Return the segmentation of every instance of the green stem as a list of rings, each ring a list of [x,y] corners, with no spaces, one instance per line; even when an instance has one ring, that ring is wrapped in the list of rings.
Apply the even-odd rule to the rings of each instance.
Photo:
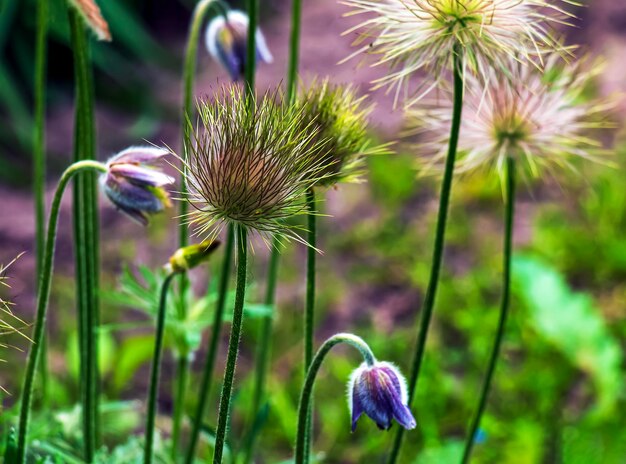
[[[236,226],[237,264],[237,279],[235,300],[231,330],[229,340],[228,352],[221,393],[218,417],[218,421],[213,459],[213,464],[221,464],[226,437],[229,418],[233,385],[243,322],[243,314],[247,272],[247,230],[242,226]]]
[[[51,206],[47,229],[47,236],[45,244],[40,280],[38,288],[37,309],[34,327],[33,342],[28,356],[20,406],[20,414],[18,436],[17,463],[21,464],[25,462],[27,438],[32,403],[33,387],[40,355],[41,343],[45,331],[47,312],[51,286],[58,219],[61,202],[65,188],[73,176],[82,171],[92,170],[106,172],[106,165],[90,160],[84,160],[73,164],[65,170],[58,184]]]
[[[454,102],[449,144],[441,190],[432,262],[430,276],[421,315],[417,340],[409,378],[408,402],[409,408],[414,398],[425,349],[426,341],[436,297],[444,251],[446,225],[458,142],[460,130],[463,100],[464,83],[463,72],[463,52],[461,44],[457,44],[454,48],[453,54],[454,68]],[[403,427],[398,427],[387,463],[392,464],[396,462],[401,448],[404,431]]]
[[[265,395],[265,385],[270,358],[273,322],[273,314],[263,318],[261,322],[256,360],[255,365],[256,367],[254,388],[251,415],[251,420],[249,434],[246,444],[244,459],[243,463],[249,463],[252,459],[254,451],[256,435],[257,435],[256,424]],[[279,240],[275,238],[271,249],[268,267],[267,287],[264,300],[265,305],[273,308],[272,313],[274,312],[274,308],[280,252],[279,250],[280,244]]]
[[[185,352],[179,352],[176,360],[174,394],[172,433],[172,442],[170,451],[172,459],[175,460],[178,452],[183,415],[184,414],[190,365],[190,356],[185,346]]]
[[[223,4],[218,0],[201,0],[195,6],[191,20],[185,52],[185,57],[183,69],[183,104],[181,122],[182,143],[184,160],[188,159],[190,135],[191,128],[188,122],[192,116],[192,103],[195,72],[197,65],[197,56],[200,32],[205,19],[212,6],[218,5],[224,10]],[[177,453],[184,410],[186,387],[190,364],[188,356],[184,353],[177,363],[176,374],[176,388],[175,395],[171,453],[173,458]],[[187,247],[189,240],[188,226],[186,220],[188,213],[188,202],[182,201],[180,205],[179,234],[179,248]],[[186,274],[181,274],[179,285],[178,317],[182,320],[186,319],[187,307],[186,295],[189,284]],[[186,165],[183,163],[180,189],[183,195],[187,193],[186,176]]]
[[[256,32],[258,24],[258,0],[246,0],[247,9],[249,20],[247,37],[245,69],[245,76],[246,90],[248,94],[254,96],[256,64]]]
[[[305,375],[309,367],[313,357],[315,312],[315,295],[316,273],[316,217],[315,194],[312,188],[306,192],[306,203],[308,212],[307,217],[308,230],[307,231],[307,240],[308,244],[307,251],[306,295],[305,308],[304,335],[304,363]]]
[[[302,6],[301,5],[301,0],[293,0],[292,5],[291,30],[290,37],[289,59],[287,77],[287,101],[292,104],[296,94],[296,84],[299,61],[299,50]]]
[[[308,425],[308,417],[310,412],[312,400],[313,390],[317,374],[326,356],[333,347],[341,343],[346,343],[358,349],[368,366],[372,366],[376,361],[375,357],[366,342],[359,337],[352,334],[341,333],[333,336],[326,340],[317,352],[307,372],[304,384],[301,393],[298,409],[298,419],[295,452],[295,464],[301,464],[306,462],[308,451],[306,448],[306,436]]]
[[[78,307],[80,357],[81,363],[84,459],[89,463],[93,461],[99,433],[99,408],[97,344],[99,267],[98,214],[97,208],[98,194],[95,175],[85,175],[76,181],[74,187],[73,217],[74,221],[76,260],[76,283]],[[74,56],[75,85],[76,91],[74,161],[95,158],[95,134],[93,88],[89,46],[83,19],[74,7],[69,7],[69,16],[72,48]]]
[[[41,273],[45,240],[45,174],[46,170],[45,147],[45,120],[46,98],[46,63],[48,16],[48,0],[40,0],[37,4],[37,26],[35,51],[34,106],[33,163],[33,192],[35,204],[35,229],[37,276]],[[48,377],[47,372],[46,338],[45,334],[42,341],[40,370],[42,393],[42,404],[47,404]]]
[[[308,229],[307,232],[307,240],[308,244],[307,251],[306,292],[304,323],[304,373],[306,374],[312,361],[313,356],[314,338],[315,314],[315,297],[316,275],[316,218],[315,193],[312,187],[306,192],[307,220]],[[311,411],[309,411],[305,436],[306,453],[305,462],[308,462],[309,452],[311,446],[313,423]]]
[[[203,419],[206,409],[206,404],[210,394],[213,372],[218,349],[227,297],[228,289],[228,284],[231,272],[232,259],[234,244],[234,237],[235,233],[233,224],[229,224],[227,234],[227,239],[225,247],[219,284],[217,304],[212,327],[213,329],[210,341],[199,392],[199,397],[193,424],[187,455],[185,460],[186,464],[193,464],[196,449],[202,426]]]
[[[177,273],[171,273],[167,275],[162,284],[156,323],[156,330],[154,352],[152,360],[151,375],[147,408],[147,416],[145,434],[144,464],[151,464],[153,460],[154,435],[155,429],[156,410],[162,354],[167,304],[167,293],[171,282]]]
[[[469,462],[477,431],[485,408],[493,377],[499,356],[502,342],[505,332],[509,309],[513,227],[515,199],[515,159],[509,156],[507,160],[505,228],[503,258],[502,293],[500,313],[496,335],[490,356],[479,399],[476,409],[469,427],[462,460],[464,464]]]

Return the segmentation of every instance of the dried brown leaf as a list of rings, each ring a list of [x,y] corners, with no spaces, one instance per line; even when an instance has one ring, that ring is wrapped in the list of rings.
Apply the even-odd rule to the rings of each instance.
[[[90,28],[97,36],[98,40],[105,41],[111,41],[112,39],[108,24],[102,15],[101,10],[95,2],[95,0],[70,0],[71,3],[77,8]]]

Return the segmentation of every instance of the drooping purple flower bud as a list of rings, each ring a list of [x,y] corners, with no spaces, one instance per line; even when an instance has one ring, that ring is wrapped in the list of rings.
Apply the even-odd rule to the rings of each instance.
[[[227,20],[221,15],[213,19],[208,25],[205,38],[206,46],[211,56],[225,68],[234,82],[244,77],[245,70],[248,23],[248,16],[240,11],[232,10],[227,13]],[[261,30],[257,27],[256,34],[256,58],[267,64],[273,62],[273,57],[267,45]]]
[[[407,405],[408,398],[405,379],[396,367],[389,363],[376,361],[371,367],[364,363],[352,373],[348,386],[348,398],[352,419],[352,432],[356,429],[357,420],[364,413],[374,421],[380,429],[387,430],[391,427],[392,419],[396,420],[401,426],[408,430],[416,428],[416,421]]]
[[[129,147],[113,157],[106,164],[108,170],[101,178],[101,184],[106,195],[116,207],[144,226],[148,224],[148,215],[160,212],[166,207],[171,206],[169,195],[163,187],[174,182],[174,179],[161,171],[150,166],[169,153],[166,149],[155,147]]]

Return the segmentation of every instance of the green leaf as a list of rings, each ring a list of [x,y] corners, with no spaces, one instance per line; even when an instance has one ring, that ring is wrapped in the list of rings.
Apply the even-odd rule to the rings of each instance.
[[[119,349],[119,353],[117,358],[117,362],[113,377],[113,385],[116,390],[121,390],[134,376],[141,365],[152,358],[154,347],[154,339],[153,335],[141,335],[127,338],[126,338]]]
[[[519,295],[525,302],[529,310],[529,322],[535,330],[564,354],[569,361],[590,376],[597,390],[597,400],[595,412],[601,415],[610,414],[613,410],[624,385],[621,369],[622,355],[619,343],[609,331],[600,312],[589,295],[581,292],[574,292],[567,284],[563,276],[551,266],[537,259],[526,256],[515,256],[513,262],[513,278]]]
[[[434,447],[427,449],[420,453],[416,460],[415,459],[414,464],[430,464],[451,463],[460,462],[463,452],[463,442],[458,440],[450,440],[438,447]]]

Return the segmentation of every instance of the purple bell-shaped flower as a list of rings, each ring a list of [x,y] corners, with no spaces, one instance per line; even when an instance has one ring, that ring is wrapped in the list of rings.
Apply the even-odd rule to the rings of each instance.
[[[232,10],[227,13],[227,20],[221,15],[213,19],[207,27],[205,39],[207,48],[212,57],[222,65],[228,72],[233,82],[243,78],[245,74],[245,70],[248,23],[248,16],[240,11]],[[255,40],[256,44],[256,58],[266,63],[273,63],[273,57],[267,45],[261,30],[257,27]]]
[[[409,430],[416,427],[416,421],[407,405],[408,398],[405,379],[396,367],[389,363],[377,361],[369,367],[365,362],[351,374],[348,386],[348,398],[352,419],[352,432],[356,429],[357,420],[364,413],[374,421],[381,430],[388,430],[391,426],[393,418],[403,427]]]
[[[155,147],[129,147],[107,161],[107,172],[101,176],[101,184],[106,195],[116,207],[143,225],[148,225],[148,215],[160,212],[166,207],[171,206],[169,195],[163,187],[174,182],[173,178],[150,166],[169,153],[166,149]]]

